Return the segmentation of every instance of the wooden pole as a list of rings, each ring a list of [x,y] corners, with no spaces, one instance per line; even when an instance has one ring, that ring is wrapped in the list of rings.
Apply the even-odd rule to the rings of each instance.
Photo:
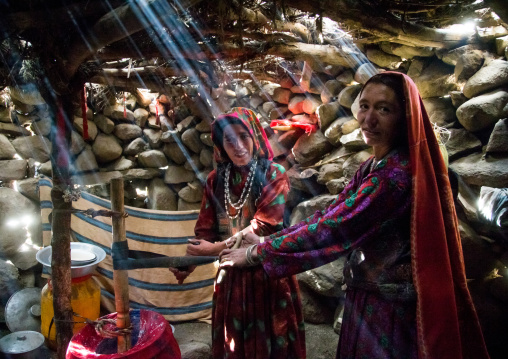
[[[52,251],[51,268],[52,266],[53,301],[58,359],[65,359],[67,349],[73,334],[73,312],[71,304],[71,270],[70,247],[70,232],[72,201],[64,199],[64,192],[72,187],[69,172],[69,155],[68,150],[71,138],[72,128],[69,119],[73,114],[71,92],[67,92],[65,96],[61,96],[58,101],[50,102],[50,107],[54,114],[56,133],[53,139],[52,154],[51,159],[53,179],[53,187],[51,191],[51,197],[53,205],[52,218],[52,237],[51,241]]]
[[[117,314],[116,324],[119,329],[130,328],[129,305],[128,270],[113,270],[113,276],[115,299],[115,306]],[[124,185],[122,177],[111,180],[111,201],[112,211],[120,213],[124,212]],[[125,218],[121,216],[112,216],[113,242],[119,242],[126,241],[125,230]],[[118,337],[118,353],[122,353],[128,351],[131,347],[131,337],[129,333]]]

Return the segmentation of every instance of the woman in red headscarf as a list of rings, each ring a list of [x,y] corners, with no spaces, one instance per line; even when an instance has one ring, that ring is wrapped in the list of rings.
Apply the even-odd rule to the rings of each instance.
[[[246,250],[225,250],[221,255],[222,267],[241,267],[261,263],[266,273],[275,278],[298,273],[330,262],[344,255],[349,256],[344,271],[347,288],[343,322],[337,354],[337,358],[472,359],[489,358],[486,349],[475,310],[467,286],[456,215],[446,168],[432,127],[415,84],[408,76],[393,72],[385,72],[374,76],[365,84],[360,95],[360,107],[357,117],[365,142],[373,148],[374,156],[362,164],[349,184],[331,205],[296,225],[266,237],[264,243],[259,243],[256,235],[248,234],[244,242],[254,243]]]
[[[187,255],[213,256],[235,245],[237,233],[254,233],[260,236],[267,235],[283,228],[283,219],[286,197],[289,190],[289,180],[284,168],[272,161],[273,154],[265,133],[255,114],[248,108],[234,108],[231,112],[220,116],[212,123],[212,133],[217,169],[211,172],[207,179],[201,209],[195,228],[196,237],[188,246]],[[306,358],[302,310],[295,276],[278,279],[269,278],[261,267],[242,269],[228,269],[219,271],[216,280],[213,300],[212,323],[212,349],[214,358],[263,359],[274,358]],[[181,283],[188,273],[172,269]]]

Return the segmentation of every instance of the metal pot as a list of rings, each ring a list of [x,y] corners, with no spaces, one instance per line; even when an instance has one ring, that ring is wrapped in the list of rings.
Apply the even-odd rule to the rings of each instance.
[[[70,242],[71,249],[71,253],[74,249],[79,250],[83,250],[91,252],[95,254],[95,258],[93,262],[88,263],[84,265],[75,266],[71,264],[71,277],[74,278],[82,277],[93,273],[100,262],[105,259],[106,253],[103,249],[98,246],[86,243],[74,242]],[[51,274],[51,263],[52,247],[48,246],[38,251],[36,255],[36,259],[42,264],[46,273]]]
[[[41,289],[36,287],[32,288],[25,288],[14,293],[9,299],[5,307],[5,320],[8,328],[11,332],[24,331],[41,331]]]
[[[49,358],[47,349],[44,345],[45,338],[41,333],[34,331],[17,331],[0,338],[0,352],[2,356],[8,359],[40,359]]]

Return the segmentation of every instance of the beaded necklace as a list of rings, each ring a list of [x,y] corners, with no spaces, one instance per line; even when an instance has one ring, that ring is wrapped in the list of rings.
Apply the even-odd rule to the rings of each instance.
[[[225,190],[224,201],[226,212],[228,216],[231,220],[236,219],[240,215],[241,211],[247,200],[249,196],[251,191],[254,178],[254,174],[257,164],[257,157],[255,157],[252,162],[247,178],[246,182],[243,189],[238,201],[234,204],[231,200],[229,186],[230,171],[231,167],[231,162],[226,166],[225,175]],[[232,206],[237,212],[235,216],[232,216],[229,211],[229,208],[228,204]]]

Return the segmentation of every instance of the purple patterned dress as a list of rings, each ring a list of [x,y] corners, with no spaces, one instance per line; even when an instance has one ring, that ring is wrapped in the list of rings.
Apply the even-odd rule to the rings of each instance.
[[[328,263],[345,254],[349,257],[343,272],[347,286],[346,301],[337,357],[342,359],[379,358],[408,359],[417,358],[416,323],[416,294],[412,281],[409,227],[410,221],[411,171],[408,154],[396,149],[374,167],[372,158],[365,162],[345,189],[327,209],[320,211],[298,224],[269,236],[271,241],[258,246],[258,252],[265,270],[271,276],[277,277],[295,274]]]

